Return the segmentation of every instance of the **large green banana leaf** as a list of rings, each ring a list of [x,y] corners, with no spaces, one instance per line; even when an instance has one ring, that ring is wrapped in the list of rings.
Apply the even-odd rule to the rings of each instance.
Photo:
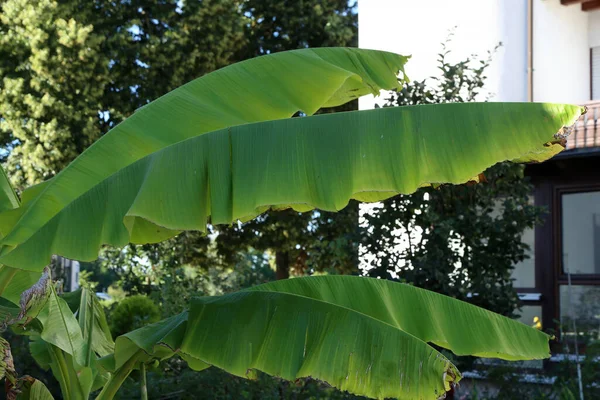
[[[19,200],[4,170],[0,166],[0,212],[13,209],[19,207]]]
[[[21,294],[36,283],[40,277],[41,272],[30,271],[13,268],[4,265],[0,265],[0,296],[15,304],[19,304]]]
[[[1,243],[9,249],[25,241],[45,226],[56,214],[109,177],[147,155],[180,141],[219,129],[260,121],[288,118],[300,110],[310,115],[320,108],[340,105],[367,93],[378,94],[380,89],[393,89],[401,86],[396,74],[403,69],[408,57],[385,52],[344,48],[321,48],[284,52],[248,60],[208,74],[173,91],[138,110],[128,119],[114,128],[86,151],[79,158],[49,182],[35,188],[35,198],[25,202],[18,210],[4,214],[0,221],[0,231],[6,236]],[[18,267],[27,269],[27,266],[19,263]],[[166,232],[162,238],[168,237],[172,233]],[[28,269],[40,269],[36,265]],[[78,224],[87,224],[82,220]]]
[[[394,397],[402,399],[436,399],[461,378],[459,373],[446,358],[425,342],[433,343],[462,355],[477,355],[512,360],[545,358],[549,356],[548,335],[523,324],[461,301],[407,285],[383,280],[348,276],[322,276],[279,281],[258,286],[237,293],[215,297],[200,297],[193,300],[189,311],[117,338],[114,357],[105,360],[105,367],[113,371],[121,368],[142,350],[147,359],[169,357],[177,352],[187,360],[193,368],[202,369],[214,365],[239,376],[249,377],[254,369],[291,380],[308,376],[325,381],[341,389],[375,398]]]
[[[10,301],[15,304],[19,303],[21,293],[29,288],[37,282],[40,276],[40,272],[34,272],[21,270],[2,265],[0,265],[0,296]],[[20,206],[20,201],[5,172],[0,165],[0,212],[12,210]]]
[[[94,260],[101,244],[122,246],[130,242],[143,243],[160,241],[182,230],[205,230],[207,222],[227,224],[239,219],[250,219],[269,208],[291,207],[300,211],[316,208],[335,211],[344,207],[351,198],[363,201],[376,201],[401,193],[411,193],[421,186],[433,183],[463,183],[497,162],[508,160],[545,160],[561,149],[556,134],[576,120],[583,110],[579,106],[527,103],[467,103],[405,107],[333,114],[241,125],[190,138],[157,151],[116,172],[73,200],[12,251],[4,251],[0,261],[14,267],[35,270],[45,265],[52,253],[75,259]],[[36,208],[44,193],[30,202]],[[81,163],[76,159],[71,168],[79,168]],[[26,229],[19,223],[15,229]]]
[[[548,341],[550,336],[519,322],[450,297],[405,284],[384,280],[343,276],[329,276],[273,282],[247,289],[249,291],[288,293],[339,305],[373,317],[408,333],[426,342],[432,343],[452,351],[455,355],[467,355],[514,360],[542,359],[550,356]],[[519,340],[512,340],[518,336]]]

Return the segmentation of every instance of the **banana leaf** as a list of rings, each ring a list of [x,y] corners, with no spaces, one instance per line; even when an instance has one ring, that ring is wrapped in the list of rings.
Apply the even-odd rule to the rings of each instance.
[[[192,368],[203,369],[213,365],[239,376],[251,378],[256,370],[291,380],[309,376],[350,392],[375,398],[436,399],[460,380],[460,374],[448,359],[427,343],[435,344],[459,355],[475,355],[513,360],[545,358],[549,356],[548,335],[521,323],[458,300],[404,284],[376,279],[350,276],[320,276],[278,281],[223,296],[193,298],[189,311],[129,333],[117,338],[114,356],[105,358],[102,365],[110,371],[120,370],[134,357],[143,362],[171,357],[177,353],[188,361]]]
[[[38,272],[25,271],[0,265],[0,296],[10,301],[15,304],[19,303],[21,294],[37,282],[41,274]],[[0,165],[0,212],[11,210],[20,207],[20,201],[5,172]]]
[[[254,122],[288,118],[300,110],[309,115],[321,108],[340,105],[365,94],[378,94],[380,89],[393,89],[402,86],[396,75],[402,71],[408,57],[380,51],[344,48],[299,49],[265,56],[238,63],[206,75],[175,90],[136,111],[133,115],[106,134],[64,170],[48,182],[34,187],[20,208],[3,213],[0,219],[0,230],[5,236],[2,242],[5,253],[29,239],[61,211],[119,171],[147,156],[175,143],[216,130]],[[154,240],[160,240],[174,235],[170,230],[158,229]],[[41,270],[35,260],[30,266],[16,261],[18,269]],[[137,224],[152,230],[151,224],[141,221]],[[81,220],[77,223],[84,226],[87,221]]]
[[[18,268],[37,270],[47,263],[52,253],[79,260],[94,260],[101,245],[123,246],[129,242],[140,243],[159,242],[184,230],[205,231],[207,223],[229,224],[237,220],[248,220],[269,209],[292,208],[301,212],[316,208],[331,211],[341,210],[351,198],[363,201],[378,201],[400,193],[408,194],[425,185],[447,183],[455,184],[467,182],[495,163],[507,160],[544,161],[560,151],[563,128],[572,125],[584,109],[578,106],[536,103],[465,103],[403,107],[333,114],[241,125],[196,136],[158,150],[119,170],[74,199],[44,223],[42,218],[37,230],[15,248],[3,248],[0,262]],[[69,188],[89,187],[90,173],[65,184]],[[41,205],[44,191],[30,203],[30,212]],[[25,214],[13,231],[28,230],[21,222],[28,218]],[[72,168],[85,169],[78,158],[71,164]]]

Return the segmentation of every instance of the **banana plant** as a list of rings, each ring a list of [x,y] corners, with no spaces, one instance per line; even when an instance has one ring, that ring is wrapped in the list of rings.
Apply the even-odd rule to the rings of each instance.
[[[101,306],[93,293],[84,288],[76,292],[66,294],[64,298],[58,296],[47,268],[38,283],[23,294],[23,299],[30,299],[17,307],[7,304],[3,306],[4,315],[10,317],[4,320],[5,325],[10,325],[15,333],[29,336],[29,350],[36,362],[45,370],[50,370],[59,383],[64,399],[73,400],[88,399],[91,392],[102,388],[111,375],[105,370],[98,367],[98,358],[114,352],[114,344]],[[12,357],[8,343],[1,339],[0,347],[4,348],[5,372],[1,375],[7,379],[6,394],[8,399],[53,399],[43,383],[28,376],[19,377],[12,364]]]
[[[186,230],[206,231],[206,224],[228,224],[251,219],[270,209],[339,211],[352,199],[370,202],[412,192],[425,185],[458,184],[478,180],[481,172],[498,161],[541,162],[560,152],[573,124],[584,110],[576,105],[521,103],[476,103],[415,106],[312,116],[318,109],[340,105],[363,95],[401,87],[406,78],[402,70],[409,57],[379,51],[339,48],[297,50],[260,57],[227,67],[191,82],[146,105],[110,131],[51,180],[23,191],[20,203],[11,198],[11,189],[3,186],[0,195],[7,198],[0,212],[0,296],[13,303],[20,302],[32,324],[38,324],[39,335],[32,343],[56,346],[74,369],[62,374],[63,392],[78,384],[76,397],[101,387],[99,399],[112,399],[132,370],[177,354],[197,371],[213,366],[250,379],[258,370],[290,380],[310,376],[350,392],[374,398],[439,399],[462,378],[458,370],[433,344],[454,353],[511,360],[548,358],[550,335],[464,302],[402,284],[359,277],[309,277],[271,283],[224,296],[194,298],[186,312],[116,338],[114,346],[87,299],[70,318],[67,302],[50,289],[48,298],[29,300],[22,298],[54,254],[85,261],[95,259],[101,246],[159,242]],[[41,351],[35,359],[55,370],[62,367]],[[301,110],[307,117],[290,118]],[[73,370],[81,380],[71,379]]]

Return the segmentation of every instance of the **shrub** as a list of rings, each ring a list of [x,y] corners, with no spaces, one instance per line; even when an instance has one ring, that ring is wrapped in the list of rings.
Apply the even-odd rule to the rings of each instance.
[[[146,325],[160,321],[160,311],[158,307],[152,300],[145,296],[141,295],[135,295],[126,298],[119,303],[110,314],[110,328],[112,333],[115,337],[136,329],[140,328]]]

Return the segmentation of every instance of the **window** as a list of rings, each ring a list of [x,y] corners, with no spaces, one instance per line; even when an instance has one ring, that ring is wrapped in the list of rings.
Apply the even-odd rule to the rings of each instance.
[[[575,327],[580,334],[584,333],[594,338],[598,338],[600,334],[600,286],[571,285],[570,289],[568,285],[561,285],[559,290],[560,304],[560,323],[563,336],[567,341],[575,335],[574,330],[573,322],[575,322]]]
[[[519,321],[529,326],[541,328],[542,326],[542,319],[541,321],[542,313],[542,307],[539,305],[524,305],[521,307]]]
[[[600,100],[600,47],[594,47],[590,49],[591,89],[591,100]]]
[[[514,284],[516,288],[535,288],[535,254],[534,250],[535,242],[535,230],[527,228],[524,232],[522,237],[522,241],[529,246],[529,250],[526,251],[528,258],[516,264],[514,269],[512,272],[512,278],[515,279]]]
[[[511,274],[511,276],[514,280],[513,286],[518,289],[526,289],[535,288],[535,254],[534,250],[535,242],[535,228],[527,228],[523,233],[522,238],[522,242],[528,245],[529,249],[526,252],[527,258],[524,260],[515,264]],[[495,204],[494,208],[490,215],[493,218],[497,218],[501,216],[503,211],[503,199],[498,199]],[[534,199],[533,195],[529,195],[529,205],[534,205]]]
[[[566,194],[562,194],[562,274],[600,274],[600,191]]]
[[[568,343],[577,336],[587,335],[597,338],[600,333],[600,189],[574,192],[570,191],[560,193],[560,224],[561,246],[560,250],[557,285],[558,309],[556,314],[560,320],[560,328],[562,332],[562,340]]]

